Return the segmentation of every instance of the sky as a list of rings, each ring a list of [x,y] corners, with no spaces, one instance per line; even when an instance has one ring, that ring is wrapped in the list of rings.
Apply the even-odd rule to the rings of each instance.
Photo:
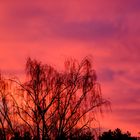
[[[37,59],[44,63],[48,63],[56,67],[62,68],[64,60],[70,57],[78,59],[79,61],[86,56],[89,56],[92,60],[93,66],[97,73],[98,79],[101,85],[103,97],[109,100],[111,103],[112,112],[104,112],[103,118],[100,120],[102,129],[114,129],[118,127],[125,131],[129,130],[133,135],[137,135],[140,130],[140,17],[140,0],[64,0],[43,0],[39,1],[31,0],[26,0],[22,1],[16,0],[6,0],[4,1],[0,1],[0,68],[2,72],[6,74],[22,76],[24,74],[26,59],[29,57]]]

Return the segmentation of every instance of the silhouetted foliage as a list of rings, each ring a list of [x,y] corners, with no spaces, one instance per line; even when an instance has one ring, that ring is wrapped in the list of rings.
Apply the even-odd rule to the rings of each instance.
[[[20,132],[16,131],[18,132],[15,132],[13,138],[12,136],[11,140],[20,140],[24,139],[20,136]]]
[[[67,60],[65,63],[65,70],[61,72],[58,71],[49,65],[45,65],[38,61],[28,58],[26,65],[26,76],[27,74],[26,82],[20,82],[17,78],[8,80],[8,83],[0,77],[0,116],[0,123],[2,130],[2,134],[5,140],[8,134],[14,136],[10,139],[23,139],[28,140],[32,139],[36,140],[63,139],[86,139],[84,140],[94,139],[91,131],[85,131],[85,129],[90,127],[91,122],[96,122],[96,112],[102,112],[102,106],[109,105],[109,102],[103,99],[101,93],[100,85],[98,84],[95,71],[92,67],[91,61],[87,58],[83,59],[80,63],[75,60]],[[10,86],[11,90],[8,89]]]
[[[121,130],[117,128],[118,129],[113,130],[115,131],[108,130],[110,131],[105,132],[101,135],[99,139],[102,140],[138,140],[134,137],[131,137],[131,134],[129,132],[125,133],[121,133],[123,132]]]
[[[29,131],[25,132],[24,131],[24,135],[23,139],[26,140],[31,140],[31,135]]]
[[[81,140],[95,140],[94,137],[94,136],[93,132],[89,129],[85,129],[81,131],[80,132],[76,130],[76,132],[75,130],[71,136],[70,135],[70,140],[78,140],[76,139]]]

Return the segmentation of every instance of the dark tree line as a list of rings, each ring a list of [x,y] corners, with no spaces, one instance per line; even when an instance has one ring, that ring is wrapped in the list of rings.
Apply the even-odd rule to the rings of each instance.
[[[132,137],[130,132],[123,133],[119,128],[115,129],[114,131],[110,130],[106,132],[102,132],[104,133],[99,137],[99,140],[137,140],[137,138],[136,137]]]

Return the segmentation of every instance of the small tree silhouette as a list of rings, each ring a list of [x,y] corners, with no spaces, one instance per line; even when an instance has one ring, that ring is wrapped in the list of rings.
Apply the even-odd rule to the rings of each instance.
[[[6,140],[6,137],[7,133],[14,134],[15,131],[14,128],[12,120],[14,114],[12,113],[12,109],[11,104],[12,106],[10,99],[9,87],[9,83],[8,80],[5,80],[0,73],[0,131],[1,129],[0,134],[1,139],[0,137],[0,139],[5,140]]]

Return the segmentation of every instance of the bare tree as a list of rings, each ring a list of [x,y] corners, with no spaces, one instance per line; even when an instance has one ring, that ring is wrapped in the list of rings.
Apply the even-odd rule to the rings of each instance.
[[[4,140],[2,139],[6,140],[6,137],[8,133],[13,134],[14,134],[14,130],[15,132],[14,128],[13,117],[14,115],[12,111],[13,107],[12,109],[12,103],[10,99],[10,88],[8,80],[4,79],[0,73],[0,129],[1,127],[2,138],[0,139]]]
[[[110,103],[102,98],[100,86],[97,80],[95,71],[92,67],[91,61],[87,58],[83,59],[80,63],[75,60],[67,60],[65,63],[65,70],[61,72],[57,71],[52,67],[48,65],[44,65],[39,61],[28,58],[26,66],[26,72],[28,80],[24,84],[16,80],[11,80],[19,85],[22,92],[18,92],[19,96],[22,96],[20,104],[13,98],[15,104],[17,108],[17,113],[21,119],[25,124],[32,134],[38,139],[69,139],[75,133],[79,133],[83,131],[83,129],[90,127],[90,123],[96,121],[96,116],[95,118],[96,111],[102,112],[102,105],[107,105]]]

